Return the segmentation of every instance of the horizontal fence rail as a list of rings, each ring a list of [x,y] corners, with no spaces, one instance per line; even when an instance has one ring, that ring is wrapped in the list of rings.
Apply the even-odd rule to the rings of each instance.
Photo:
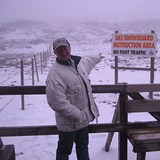
[[[54,135],[58,134],[58,131],[56,126],[54,125],[42,125],[40,126],[16,126],[11,127],[11,126],[4,127],[0,127],[0,137],[4,137],[19,136],[33,136]],[[151,121],[152,122],[141,122],[125,124],[121,123],[115,123],[94,124],[90,124],[89,127],[89,133],[98,133],[115,132],[119,132],[124,131],[127,129],[131,129],[136,127],[137,128],[158,127],[158,128],[160,127],[160,123]]]
[[[92,92],[95,93],[119,93],[124,92],[124,91],[128,93],[141,92],[156,92],[160,91],[160,84],[129,84],[121,83],[123,84],[107,85],[92,85]],[[45,94],[45,86],[1,86],[0,89],[0,95],[17,95],[34,94]]]
[[[45,86],[1,86],[0,89],[0,95],[13,95],[30,94],[45,94]],[[122,84],[119,84],[115,85],[92,85],[92,89],[93,93],[117,93],[124,92],[124,85]]]
[[[160,92],[160,84],[131,84],[129,85],[130,84],[126,85],[126,91],[127,93],[142,92]]]
[[[111,66],[112,69],[118,68],[118,69],[131,70],[135,70],[146,71],[150,71],[151,69],[150,68],[146,68],[132,67],[121,67],[117,66],[119,67]],[[158,70],[154,68],[153,70],[156,71]]]

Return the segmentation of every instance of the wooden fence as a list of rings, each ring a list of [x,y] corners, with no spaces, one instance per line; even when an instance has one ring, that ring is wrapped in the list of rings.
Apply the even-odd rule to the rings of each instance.
[[[124,105],[125,105],[126,94],[128,93],[143,92],[159,92],[160,90],[160,84],[141,84],[137,85],[121,84],[117,84],[115,85],[94,85],[92,86],[93,90],[93,93],[119,93],[120,95],[120,99],[119,118],[119,122],[117,123],[90,124],[89,127],[89,133],[93,133],[112,132],[118,132],[118,159],[121,160],[127,160],[127,141],[126,130],[130,128],[135,128],[133,127],[139,128],[143,126],[144,128],[148,126],[153,127],[160,127],[160,123],[156,122],[157,121],[147,122],[127,123],[126,121]],[[54,135],[58,133],[55,125],[47,125],[45,126],[24,126],[4,127],[0,127],[0,137],[19,136],[23,136],[44,135]],[[45,86],[10,86],[12,87],[5,86],[1,86],[0,89],[0,95],[20,95],[45,94]]]

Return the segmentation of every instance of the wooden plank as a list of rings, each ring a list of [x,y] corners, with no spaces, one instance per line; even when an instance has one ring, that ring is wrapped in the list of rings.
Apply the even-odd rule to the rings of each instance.
[[[114,132],[109,132],[107,138],[105,146],[105,151],[107,151],[108,153],[111,144],[112,138],[113,140]],[[119,107],[119,98],[116,105],[116,108],[112,119],[112,123],[118,123],[118,119]]]
[[[131,100],[127,100],[126,103],[126,112],[160,112],[160,100],[133,100],[135,101]]]
[[[95,93],[117,93],[124,92],[125,89],[124,84],[117,84],[113,85],[92,85],[92,92]]]
[[[130,84],[128,85],[127,83],[126,88],[126,92],[128,93],[143,92],[160,92],[160,84]]]
[[[116,69],[117,67],[117,69],[130,70],[135,70],[146,71],[150,71],[152,69],[148,68],[144,68],[134,67],[123,67],[117,66],[119,67],[113,66],[111,66],[112,69]],[[156,67],[155,69],[154,67],[154,71],[157,71]]]
[[[46,86],[0,86],[0,95],[14,95],[31,94],[45,94],[45,90]],[[119,93],[124,91],[124,84],[117,84],[115,85],[92,85],[92,92],[95,93]]]
[[[141,94],[137,92],[138,93],[128,93],[129,96],[134,100],[145,100],[145,99]],[[150,114],[158,121],[160,121],[160,112],[149,112],[149,114]]]
[[[57,127],[54,125],[47,125],[45,126],[15,126],[9,127],[11,126],[5,127],[0,127],[0,135],[1,137],[16,136],[25,136],[42,135],[54,135],[58,134]],[[153,122],[144,122],[130,123],[125,125],[120,123],[113,124],[109,123],[99,124],[90,124],[89,127],[89,133],[93,133],[108,132],[119,132],[124,131],[128,129],[139,128],[157,127],[158,128],[160,127],[160,123],[155,122],[151,121]]]
[[[160,134],[160,128],[143,128],[141,129],[128,129],[127,132],[132,135],[133,134],[141,134],[144,133],[142,134],[149,133],[155,133],[159,132]]]
[[[118,56],[115,56],[115,84],[118,84]]]
[[[90,124],[89,127],[89,133],[99,133],[114,132],[120,132],[124,130],[124,125],[119,123],[120,124],[116,124],[106,123],[102,124],[98,123],[100,124]]]
[[[119,160],[127,160],[127,152],[128,154],[127,149],[128,149],[127,146],[127,135],[126,131],[122,132],[119,132],[118,135],[119,141],[118,146],[119,154],[118,158],[119,156]],[[127,115],[125,111],[125,103],[127,96],[127,94],[125,93],[120,93],[119,102],[120,107],[119,108],[119,122],[122,123],[126,124],[128,120],[127,119]]]
[[[158,128],[148,128],[146,129],[134,129],[128,130],[127,134],[130,141],[133,145],[137,145],[144,144],[148,145],[150,143],[160,143],[160,129]]]
[[[146,154],[146,152],[139,152],[141,153],[137,153],[137,160],[145,160]]]
[[[0,127],[0,135],[1,137],[14,136],[25,136],[42,135],[57,135],[58,133],[58,131],[56,125],[49,125],[47,126],[24,126],[4,127]],[[89,127],[89,133],[94,133],[111,132],[119,132],[123,130],[124,128],[125,127],[121,124],[115,124],[106,123],[102,124],[90,124]]]
[[[145,152],[156,151],[160,151],[160,143],[152,143],[154,144],[148,143],[147,145],[142,143],[143,144],[133,145],[133,151],[137,153],[138,152]]]
[[[145,129],[150,128],[160,128],[160,123],[156,121],[148,121],[146,122],[131,122],[127,123],[125,127],[124,127],[126,131],[130,129],[136,129],[134,128],[139,129],[143,129],[147,128]]]
[[[147,133],[143,134],[135,134],[131,135],[131,139],[133,140],[134,144],[145,143],[155,143],[160,142],[160,133]]]
[[[15,152],[14,145],[5,145],[0,152],[0,160],[15,160]]]
[[[128,97],[129,96],[134,100],[145,100],[145,99],[140,93],[136,92],[134,93],[127,93]]]
[[[1,137],[18,136],[25,136],[42,135],[55,135],[58,133],[57,129],[55,125],[50,125],[52,126],[17,126],[9,127],[11,126],[5,127],[0,127],[0,135]],[[111,132],[119,132],[123,131],[127,129],[140,128],[156,127],[160,127],[160,123],[158,123],[154,121],[150,122],[144,122],[130,123],[125,125],[120,123],[116,124],[107,123],[101,124],[90,124],[89,127],[89,133],[94,133]]]
[[[154,57],[151,57],[151,59],[150,63],[151,61],[150,66],[150,84],[153,84],[154,82],[154,76],[155,78],[154,69],[154,65],[155,61],[154,63],[155,59]],[[153,92],[149,92],[149,98],[152,99],[153,99]]]
[[[45,86],[1,86],[0,89],[0,95],[16,95],[31,94],[45,94]]]
[[[3,146],[3,143],[1,137],[0,140],[0,150]]]
[[[149,92],[151,91],[156,92],[160,91],[160,84],[134,84],[130,85],[126,84],[117,84],[115,85],[92,85],[93,93],[117,93],[124,92],[125,88],[127,92],[127,93],[142,92]],[[0,95],[13,95],[30,94],[45,94],[45,87],[47,86],[1,86],[0,89]]]
[[[160,122],[160,112],[150,112],[150,113],[156,120]]]

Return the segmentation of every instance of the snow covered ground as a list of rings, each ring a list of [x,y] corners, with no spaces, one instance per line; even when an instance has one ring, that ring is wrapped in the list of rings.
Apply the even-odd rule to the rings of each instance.
[[[45,95],[25,95],[25,110],[21,110],[21,97],[11,95],[9,96],[0,96],[0,126],[6,126],[51,125],[55,124],[54,113],[48,105],[46,99]],[[105,34],[102,36],[95,35],[86,31],[88,34],[84,39],[81,33],[83,31],[79,29],[75,34],[82,36],[74,42],[73,32],[69,35],[71,40],[72,49],[72,53],[78,55],[83,56],[87,54],[95,54],[98,52],[102,52],[105,57],[93,70],[90,75],[91,83],[94,84],[114,84],[114,71],[111,67],[114,63],[114,58],[110,55],[111,49],[110,43],[102,43],[105,39]],[[54,160],[55,156],[57,141],[57,135],[51,136],[37,136],[15,137],[2,137],[4,144],[15,144],[16,160]],[[100,133],[96,134],[90,134],[90,141],[89,148],[91,160],[118,160],[118,142],[117,133],[115,133],[109,152],[105,152],[104,148],[107,137],[107,133]],[[20,75],[19,62],[22,57],[21,53],[16,55],[11,53],[7,54],[7,58],[13,56],[11,65],[4,55],[0,54],[0,85],[3,86],[20,85]],[[118,98],[118,94],[94,94],[95,100],[99,108],[100,112],[99,123],[111,123],[114,112],[116,103]],[[126,82],[132,84],[150,83],[150,71],[139,71],[119,70],[119,82]],[[121,66],[142,67],[149,67],[150,63],[148,58],[140,58],[134,57],[132,58],[121,58],[120,62]],[[39,67],[39,81],[38,83],[35,77],[35,85],[45,85],[46,76],[51,65],[51,62],[45,69],[41,75]],[[153,118],[148,114],[130,114],[130,121],[141,120],[150,120]],[[29,65],[25,65],[25,85],[32,85],[31,68]],[[160,58],[159,54],[155,61],[155,66],[158,70],[155,73],[155,83],[160,83]],[[159,152],[154,152],[150,153],[147,153],[147,160],[153,159],[154,160],[159,160],[160,154]],[[137,155],[132,152],[132,147],[129,142],[128,157],[129,160],[135,160]],[[76,160],[75,148],[70,156],[70,160]],[[23,57],[24,61],[29,61],[32,55],[28,54],[26,58],[24,54]],[[39,51],[46,50],[47,46],[40,46]],[[153,97],[159,98],[160,94],[158,94]],[[148,92],[144,96],[148,97]],[[63,36],[63,33],[59,34]],[[110,36],[109,32],[107,36]],[[111,37],[107,37],[108,40]],[[28,53],[25,50],[24,53]],[[37,54],[38,47],[36,51]]]

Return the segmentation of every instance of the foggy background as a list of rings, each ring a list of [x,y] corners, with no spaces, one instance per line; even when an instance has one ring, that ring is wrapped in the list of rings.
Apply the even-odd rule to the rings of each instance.
[[[6,22],[8,21],[25,20],[48,21],[60,20],[65,21],[63,20],[76,21],[85,21],[92,20],[97,21],[118,22],[144,20],[156,19],[160,19],[160,10],[159,8],[160,4],[160,0],[0,0],[0,23]]]
[[[13,53],[30,53],[32,52],[36,53],[46,49],[49,44],[51,46],[53,39],[60,37],[65,37],[73,44],[75,53],[84,52],[90,52],[94,47],[96,52],[101,50],[105,52],[109,51],[105,54],[111,53],[107,48],[110,44],[111,34],[118,30],[119,32],[142,33],[146,32],[150,33],[153,29],[157,34],[158,39],[160,39],[160,8],[159,10],[160,0],[0,0],[0,54]]]

